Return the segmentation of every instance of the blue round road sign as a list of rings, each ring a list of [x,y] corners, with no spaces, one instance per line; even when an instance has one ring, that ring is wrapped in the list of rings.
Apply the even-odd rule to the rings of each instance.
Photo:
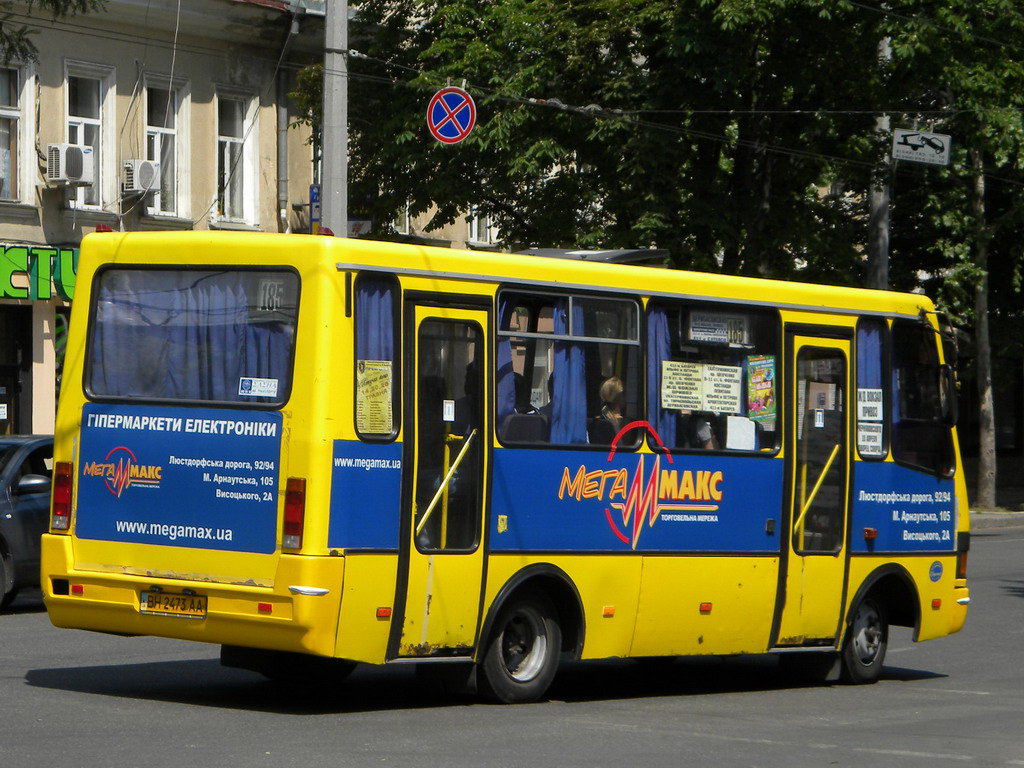
[[[476,107],[471,95],[459,87],[448,87],[439,91],[432,97],[427,110],[427,126],[431,133],[437,140],[447,144],[459,143],[469,135],[476,123]]]

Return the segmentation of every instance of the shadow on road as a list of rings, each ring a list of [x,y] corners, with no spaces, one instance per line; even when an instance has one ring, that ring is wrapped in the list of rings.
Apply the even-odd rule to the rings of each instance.
[[[1005,582],[1001,587],[1002,590],[1011,596],[1015,597],[1024,598],[1024,581],[1020,580],[1010,580]]]
[[[345,681],[332,687],[313,685],[284,685],[270,682],[255,673],[221,667],[216,659],[29,670],[25,679],[31,686],[117,697],[161,701],[192,705],[298,715],[334,714],[459,706],[474,700],[447,693],[439,682],[419,676],[411,667],[360,667]],[[769,656],[698,659],[613,660],[564,664],[549,692],[548,699],[569,702],[772,691],[803,687],[781,673],[775,659]],[[886,667],[882,679],[909,682],[946,676],[923,670]]]
[[[37,588],[21,590],[15,600],[6,608],[0,611],[0,614],[19,614],[40,613],[45,611],[45,606],[42,599],[41,591]]]

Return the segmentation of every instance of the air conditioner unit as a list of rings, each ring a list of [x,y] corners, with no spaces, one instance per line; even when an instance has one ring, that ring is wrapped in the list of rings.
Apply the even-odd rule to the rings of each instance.
[[[46,179],[49,184],[62,184],[74,186],[86,186],[91,185],[95,182],[94,169],[94,150],[91,146],[68,144],[48,144],[47,149],[47,160]]]
[[[134,159],[124,162],[123,183],[122,187],[125,194],[143,194],[158,190],[160,185],[160,163],[156,161]]]

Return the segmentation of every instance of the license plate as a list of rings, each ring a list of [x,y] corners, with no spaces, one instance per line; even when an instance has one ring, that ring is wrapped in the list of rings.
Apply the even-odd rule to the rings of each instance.
[[[159,615],[195,619],[205,619],[207,610],[207,596],[159,592],[142,592],[140,598],[140,612],[144,614]]]

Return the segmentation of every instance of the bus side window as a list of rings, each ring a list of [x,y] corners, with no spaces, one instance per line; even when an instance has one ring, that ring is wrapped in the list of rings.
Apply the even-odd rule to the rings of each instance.
[[[892,327],[892,372],[893,386],[892,409],[892,452],[896,461],[940,475],[949,475],[953,468],[952,430],[944,423],[940,396],[940,369],[938,351],[939,336],[935,330],[919,321],[895,320]]]
[[[369,273],[360,273],[355,282],[355,419],[357,432],[363,439],[390,440],[396,435],[399,421],[399,381],[396,361],[399,348],[397,333],[397,314],[399,295],[399,285],[393,277]]]
[[[857,324],[857,385],[856,402],[857,446],[861,458],[865,460],[883,460],[888,452],[887,408],[884,395],[885,365],[887,360],[888,328],[886,320],[877,318],[862,318]]]
[[[647,420],[669,449],[760,451],[772,451],[778,446],[779,382],[779,321],[777,313],[764,310],[743,310],[731,305],[689,302],[652,301],[647,308]]]
[[[539,445],[609,444],[619,428],[640,415],[639,369],[639,305],[634,300],[575,295],[556,295],[525,291],[502,291],[498,298],[498,337],[496,387],[498,436],[504,444]],[[602,384],[615,377],[622,384],[621,409],[613,416],[601,401]],[[619,444],[625,448],[637,445],[639,434],[630,434]]]

